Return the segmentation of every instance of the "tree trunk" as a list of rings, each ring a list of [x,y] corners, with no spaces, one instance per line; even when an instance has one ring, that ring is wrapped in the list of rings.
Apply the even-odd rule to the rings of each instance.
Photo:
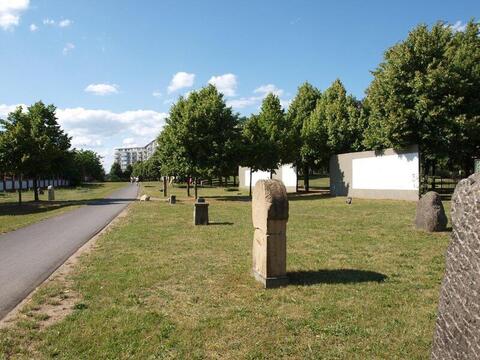
[[[187,196],[190,197],[190,177],[188,177],[187,180]]]
[[[38,187],[38,183],[37,176],[34,176],[33,181],[34,195],[34,199],[37,203],[39,200]]]
[[[194,192],[195,200],[197,200],[198,196],[197,178],[196,176],[194,179]]]
[[[12,175],[11,179],[12,183],[12,190],[15,191],[16,189],[15,183],[16,179],[15,175]]]
[[[236,187],[237,186],[237,182],[236,179],[237,181],[237,177],[235,174],[233,177],[233,187]]]
[[[6,192],[7,188],[6,190],[6,183],[5,174],[3,174],[2,179],[3,188],[3,192]]]
[[[306,165],[304,167],[304,190],[307,192],[309,192],[309,167],[310,166]]]
[[[22,203],[22,175],[20,174],[19,178],[19,182],[18,197],[18,202],[20,206]]]
[[[252,198],[252,169],[250,169],[249,180],[249,197]]]

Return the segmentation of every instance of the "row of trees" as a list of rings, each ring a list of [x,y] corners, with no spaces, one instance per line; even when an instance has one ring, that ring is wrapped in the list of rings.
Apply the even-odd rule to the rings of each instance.
[[[384,60],[373,73],[374,78],[361,102],[348,93],[341,81],[337,80],[323,92],[308,83],[302,84],[287,111],[283,109],[277,96],[270,94],[265,97],[258,113],[242,119],[226,105],[222,95],[211,85],[182,97],[172,106],[165,126],[158,138],[158,148],[152,161],[156,165],[149,168],[154,177],[160,174],[187,177],[221,177],[235,174],[239,163],[254,170],[273,171],[281,164],[292,163],[304,174],[307,191],[309,168],[327,168],[331,154],[368,149],[401,148],[418,143],[422,154],[421,163],[425,172],[438,166],[461,170],[466,174],[473,172],[473,157],[480,157],[480,49],[479,24],[471,20],[463,32],[457,32],[443,23],[437,23],[432,28],[422,25],[412,30],[406,39],[386,51]],[[144,171],[146,164],[141,164],[138,171]]]
[[[45,105],[40,101],[24,109],[19,107],[9,114],[6,119],[0,119],[0,173],[21,179],[26,178],[33,179],[34,196],[35,201],[39,201],[38,190],[38,179],[43,178],[56,178],[61,177],[69,179],[73,183],[78,183],[87,179],[103,180],[104,173],[100,157],[93,151],[71,149],[70,137],[63,131],[57,121],[55,113],[56,109],[53,105]],[[19,189],[19,203],[22,199],[21,189]]]

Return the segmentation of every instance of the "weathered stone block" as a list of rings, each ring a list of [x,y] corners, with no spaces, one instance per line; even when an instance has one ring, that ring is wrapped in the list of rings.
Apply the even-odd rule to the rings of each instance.
[[[194,207],[194,225],[208,225],[209,222],[208,209],[209,204],[205,202],[199,202],[200,198],[195,202]]]
[[[278,180],[261,180],[256,183],[253,193],[252,206],[252,217],[254,228],[254,236],[252,252],[253,260],[253,267],[252,271],[256,279],[259,281],[267,288],[280,286],[288,283],[288,279],[286,275],[286,230],[289,209],[286,189],[282,182]]]
[[[415,223],[416,228],[422,230],[430,232],[445,231],[448,220],[439,194],[435,192],[431,191],[423,195],[417,204]]]
[[[48,201],[54,201],[55,199],[55,191],[53,185],[49,185],[47,189],[48,189]]]
[[[457,185],[452,200],[452,231],[451,240],[446,253],[446,268],[442,284],[432,352],[432,359],[480,359],[480,173],[463,180]]]
[[[145,194],[140,197],[140,201],[150,201],[150,196]]]
[[[176,204],[176,196],[174,195],[170,195],[169,202],[171,204]]]

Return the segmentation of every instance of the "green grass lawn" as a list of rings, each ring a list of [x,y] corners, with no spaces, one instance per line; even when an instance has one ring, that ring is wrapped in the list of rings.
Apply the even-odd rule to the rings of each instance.
[[[74,188],[55,188],[55,201],[47,202],[47,191],[42,195],[40,195],[40,202],[33,202],[33,191],[26,191],[22,193],[23,203],[20,207],[18,204],[18,194],[14,192],[0,193],[0,233],[8,232],[39,221],[59,214],[72,209],[81,205],[86,201],[102,198],[113,191],[125,186],[125,183],[93,183],[84,185]]]
[[[330,179],[328,176],[316,175],[311,175],[309,179],[309,183],[310,187],[311,190],[324,189],[328,189],[330,185]],[[303,189],[304,185],[304,181],[303,177],[299,177],[298,184],[299,188]]]
[[[209,358],[228,359],[429,359],[439,292],[444,266],[444,253],[449,237],[448,233],[429,234],[413,230],[415,202],[355,200],[351,206],[346,205],[343,198],[331,198],[319,195],[291,197],[288,230],[288,272],[292,283],[284,288],[265,290],[250,276],[253,230],[251,220],[251,204],[243,194],[218,188],[200,189],[199,193],[209,201],[211,226],[197,227],[192,226],[192,199],[185,199],[185,188],[168,189],[177,195],[179,203],[173,206],[163,201],[137,202],[132,205],[128,216],[98,240],[95,251],[82,257],[66,284],[52,281],[42,287],[26,310],[21,320],[0,332],[0,352],[6,358],[117,359]],[[41,311],[42,305],[63,294],[68,297],[70,293],[80,294],[72,314],[47,328],[41,324],[49,317]],[[162,198],[159,183],[146,183],[143,190],[156,198]]]

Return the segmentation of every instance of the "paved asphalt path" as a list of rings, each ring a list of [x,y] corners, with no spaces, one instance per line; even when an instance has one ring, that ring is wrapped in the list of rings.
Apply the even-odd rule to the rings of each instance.
[[[0,320],[6,315],[33,290],[45,280],[76,251],[110,222],[131,202],[137,197],[138,186],[130,184],[126,187],[118,190],[103,200],[93,201],[84,206],[57,216],[0,236]]]

